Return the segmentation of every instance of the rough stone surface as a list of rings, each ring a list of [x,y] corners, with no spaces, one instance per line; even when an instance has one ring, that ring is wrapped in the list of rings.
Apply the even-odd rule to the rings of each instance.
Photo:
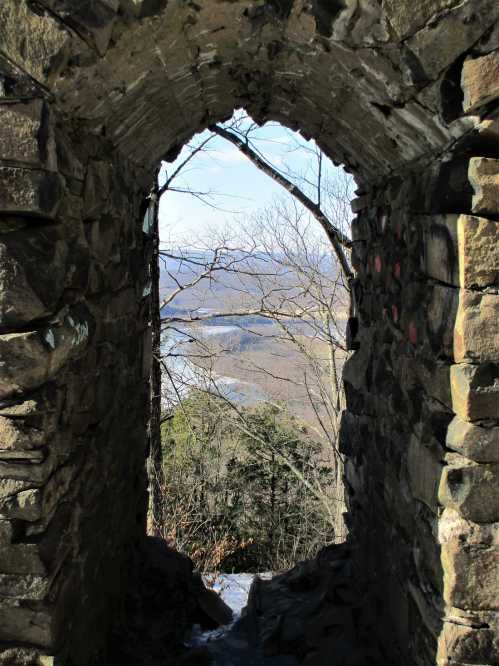
[[[448,427],[446,439],[446,446],[466,457],[477,462],[499,462],[499,427],[483,427],[472,424],[462,420],[456,416]]]
[[[89,313],[75,310],[60,317],[59,321],[40,330],[23,333],[9,333],[0,336],[0,362],[9,359],[9,372],[4,368],[0,382],[0,398],[5,398],[37,388],[51,379],[63,365],[83,351],[88,342],[92,332],[93,324]]]
[[[17,214],[21,213],[37,215],[52,218],[56,215],[61,193],[61,180],[55,173],[15,167],[0,166],[0,209],[5,212]]]
[[[42,4],[50,9],[55,14],[77,30],[79,34],[83,34],[86,39],[97,50],[100,55],[104,54],[108,47],[117,13],[120,4],[119,0],[94,0],[90,2],[59,0],[43,0]]]
[[[68,46],[73,36],[56,20],[48,13],[33,12],[25,0],[5,0],[0,8],[0,42],[2,46],[2,51],[11,61],[19,63],[29,75],[41,82],[46,82],[50,76],[56,73],[64,63],[68,55]]]
[[[469,168],[469,178],[475,192],[472,202],[472,212],[479,215],[494,215],[497,211],[497,205],[499,189],[499,159],[477,158],[471,158]]]
[[[499,18],[499,10],[496,3],[488,0],[478,1],[469,0],[452,7],[443,15],[442,8],[442,3],[438,3],[441,14],[435,21],[430,20],[427,24],[407,40],[407,46],[420,62],[426,77],[432,79],[438,76],[444,69],[452,64],[459,56],[473,45]],[[435,31],[438,26],[438,40]]]
[[[67,245],[59,229],[45,226],[39,229],[23,229],[0,234],[0,314],[3,328],[10,328],[24,325],[33,320],[49,316],[54,312],[64,289],[67,268],[66,264],[68,252]],[[39,270],[43,264],[44,270]]]
[[[421,443],[418,439],[413,438],[409,446],[407,464],[407,468],[409,480],[409,485],[413,497],[423,502],[432,510],[436,512],[438,509],[438,488],[442,473],[442,464],[437,455]]]
[[[51,631],[51,618],[50,614],[42,609],[39,610],[21,606],[14,601],[10,602],[3,599],[0,603],[0,641],[7,642],[18,640],[18,636],[22,636],[26,642],[43,647],[48,647],[52,644],[53,638]]]
[[[270,657],[275,655],[290,654],[298,657],[300,663],[319,666],[326,665],[333,654],[340,663],[359,664],[378,663],[378,655],[366,653],[363,633],[366,628],[363,622],[360,600],[363,592],[363,581],[356,579],[353,564],[348,549],[343,545],[324,548],[314,560],[299,564],[290,571],[267,580],[256,578],[250,590],[247,607],[243,615],[243,626],[254,640],[262,643],[264,654]]]
[[[459,274],[457,228],[458,221],[456,216],[447,216],[442,215],[426,218],[419,218],[424,230],[424,265],[426,274],[430,277],[442,282],[453,285],[459,285]]]
[[[451,454],[448,459],[448,463],[443,471],[439,491],[439,500],[442,505],[456,509],[465,519],[480,523],[488,523],[499,522],[499,464],[473,464],[457,455]]]
[[[161,538],[142,538],[137,549],[139,560],[140,572],[135,584],[127,587],[127,604],[130,609],[125,623],[116,626],[112,646],[107,663],[111,666],[119,666],[130,663],[136,666],[176,666],[186,649],[182,644],[189,636],[191,625],[195,623],[210,629],[218,628],[222,623],[229,622],[233,614],[217,593],[206,588],[199,574],[193,571],[193,565],[189,558],[171,549]],[[209,603],[203,603],[206,597],[210,598]]]
[[[436,662],[445,666],[452,663],[473,663],[469,661],[479,659],[484,663],[493,663],[499,659],[499,649],[497,616],[493,613],[474,613],[471,618],[455,609],[454,616],[448,616],[443,629],[443,639],[440,644]]]
[[[3,160],[21,163],[43,168],[54,172],[57,167],[57,161],[53,128],[50,119],[48,106],[41,98],[18,103],[0,103],[0,154]]]
[[[498,222],[474,216],[462,216],[458,218],[457,225],[458,233],[460,286],[467,289],[497,286],[499,271],[499,248],[497,242]]]
[[[424,270],[429,277],[447,284],[468,289],[494,287],[498,278],[499,266],[499,249],[496,242],[498,228],[496,220],[467,215],[437,215],[429,217],[422,216],[417,218],[423,229],[424,253]]]
[[[480,366],[463,364],[452,366],[451,371],[451,386],[454,410],[459,417],[467,421],[474,421],[482,419],[499,419],[499,365],[491,363]]]
[[[494,610],[499,609],[499,602],[496,592],[496,571],[498,551],[498,524],[481,526],[465,520],[455,511],[450,508],[445,510],[440,522],[439,531],[442,548],[442,559],[444,566],[444,597],[448,605],[463,609]]]
[[[463,66],[461,86],[464,92],[463,109],[469,113],[474,112],[495,99],[499,96],[499,49],[482,57],[466,59]]]
[[[455,323],[454,340],[454,358],[456,362],[481,363],[499,361],[499,294],[485,294],[461,289],[459,297],[459,305]]]

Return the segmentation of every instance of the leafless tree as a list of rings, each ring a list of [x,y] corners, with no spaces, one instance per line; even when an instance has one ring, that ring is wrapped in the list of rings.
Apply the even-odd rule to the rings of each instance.
[[[229,357],[234,357],[230,341],[225,337],[206,335],[205,325],[227,321],[243,334],[269,341],[270,350],[267,360],[239,354],[239,367],[243,376],[256,378],[263,385],[287,385],[287,393],[308,404],[311,425],[327,445],[324,449],[332,454],[331,466],[336,470],[336,482],[331,492],[306,479],[338,525],[343,508],[341,483],[342,459],[337,447],[339,416],[343,406],[341,367],[347,352],[344,338],[346,319],[351,312],[349,292],[352,275],[349,260],[349,203],[351,196],[351,181],[347,176],[328,179],[324,176],[322,152],[314,147],[315,167],[312,173],[296,173],[286,166],[278,168],[267,160],[253,137],[254,127],[238,120],[223,127],[213,126],[209,137],[190,151],[187,158],[167,178],[157,194],[163,195],[174,188],[174,181],[186,166],[205,148],[214,135],[220,136],[234,144],[260,169],[284,187],[290,195],[245,223],[182,248],[164,247],[158,253],[169,284],[161,295],[163,343],[163,419],[167,419],[172,411],[193,388],[215,394],[232,405],[236,424],[245,428],[238,404],[223,385],[221,375]],[[224,295],[223,303],[214,308],[219,293]],[[211,193],[195,192],[195,196],[202,197]]]

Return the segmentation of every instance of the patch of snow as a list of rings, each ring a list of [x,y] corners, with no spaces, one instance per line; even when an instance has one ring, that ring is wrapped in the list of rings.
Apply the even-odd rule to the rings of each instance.
[[[298,660],[292,655],[278,655],[266,656],[261,643],[248,635],[242,624],[238,622],[241,616],[242,610],[245,606],[250,588],[256,574],[261,578],[271,578],[271,573],[257,574],[240,573],[242,574],[222,574],[218,576],[213,587],[234,611],[234,617],[232,623],[213,631],[202,632],[199,627],[195,628],[187,647],[193,647],[206,646],[214,666],[298,666]],[[206,576],[205,581],[210,584],[211,576]]]
[[[236,574],[218,574],[213,585],[213,575],[204,575],[205,584],[210,587],[220,595],[224,601],[233,611],[233,619],[231,623],[213,630],[203,631],[199,625],[194,625],[191,637],[187,644],[190,647],[200,646],[221,638],[230,632],[233,627],[240,618],[242,610],[246,605],[250,588],[255,576],[257,575],[261,578],[271,578],[271,573],[256,574],[248,573],[240,573]]]

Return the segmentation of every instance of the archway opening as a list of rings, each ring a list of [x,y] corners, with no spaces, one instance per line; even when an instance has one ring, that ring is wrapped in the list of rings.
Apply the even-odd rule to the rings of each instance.
[[[351,297],[350,228],[353,179],[330,162],[316,144],[274,122],[260,127],[241,110],[216,131],[211,127],[189,143],[172,164],[164,164],[159,174],[159,260],[162,386],[160,471],[152,462],[150,530],[166,539],[169,546],[189,555],[210,585],[221,587],[223,597],[242,606],[241,586],[248,591],[252,573],[281,572],[315,556],[327,546],[346,542],[343,459],[339,449],[340,414],[345,405],[340,375],[348,350],[345,326],[354,313]],[[301,564],[292,575],[302,576],[306,565]],[[223,649],[220,637],[210,651]],[[332,242],[340,238],[340,256]],[[248,157],[236,146],[239,139]]]
[[[292,463],[285,451],[273,450],[275,470],[266,481],[280,477],[286,488],[288,516],[283,506],[274,508],[288,525],[291,519],[298,528],[287,544],[259,545],[259,552],[293,550],[295,560],[302,559],[327,542],[342,540],[344,534],[342,490],[335,483],[341,476],[342,458],[338,448],[339,418],[343,403],[340,373],[347,350],[345,331],[350,312],[349,275],[344,275],[326,232],[314,216],[318,215],[330,234],[336,229],[347,238],[350,216],[351,179],[329,162],[316,146],[274,123],[258,128],[249,117],[239,114],[225,125],[234,135],[244,136],[246,147],[264,159],[273,172],[263,175],[233,144],[208,131],[187,146],[174,163],[166,166],[158,181],[165,198],[160,202],[160,227],[165,228],[160,248],[161,282],[160,297],[163,333],[163,428],[175,446],[175,438],[167,422],[173,419],[178,443],[169,454],[172,471],[182,476],[182,469],[175,469],[176,454],[185,463],[186,432],[194,419],[199,430],[204,421],[208,432],[219,423],[226,430],[225,451],[218,432],[218,450],[202,435],[196,446],[211,458],[219,451],[218,467],[209,480],[206,459],[196,473],[205,476],[209,495],[185,492],[202,503],[194,510],[179,511],[176,501],[171,502],[178,517],[195,514],[217,533],[213,520],[207,521],[201,505],[205,501],[216,506],[228,502],[227,489],[219,478],[221,470],[227,483],[227,474],[244,476],[236,467],[238,451],[264,473],[262,441],[251,456],[236,433],[250,437],[248,418],[255,419],[254,408],[266,408],[269,430],[277,417],[291,427],[286,438],[288,456],[299,441],[303,452]],[[292,504],[299,504],[292,491],[301,485],[333,520],[323,520],[324,525],[331,523],[318,538],[299,538],[300,527],[316,522],[308,514],[302,523]],[[314,469],[311,453],[315,449],[315,467],[325,471],[326,460],[331,472],[329,496],[324,493],[324,478],[300,479],[306,468]],[[234,487],[228,495],[239,498],[240,506],[228,505],[226,510],[237,515],[256,502]],[[255,551],[257,537],[243,532],[217,536],[233,545],[239,540]],[[310,210],[270,177],[278,173],[299,189]],[[288,560],[275,558],[252,565],[265,569],[282,569]],[[283,532],[269,515],[264,533]],[[206,553],[198,539],[189,552]],[[222,164],[231,164],[230,177],[223,179]],[[191,431],[190,446],[195,447],[196,437]],[[232,566],[243,566],[232,558]],[[272,443],[264,455],[271,455]],[[184,403],[191,408],[190,418]]]

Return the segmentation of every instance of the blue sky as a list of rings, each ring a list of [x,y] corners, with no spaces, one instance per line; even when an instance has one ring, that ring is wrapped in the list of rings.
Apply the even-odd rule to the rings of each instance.
[[[211,192],[210,196],[197,198],[191,194],[169,191],[163,196],[160,206],[160,233],[163,240],[174,239],[178,242],[187,242],[213,228],[222,228],[236,218],[240,221],[264,208],[276,198],[286,196],[285,191],[269,177],[261,172],[234,146],[216,135],[206,146],[204,151],[196,155],[173,184],[176,188],[189,189],[199,192]],[[268,123],[252,134],[258,148],[273,165],[281,169],[291,166],[293,170],[310,174],[316,163],[313,151],[316,144],[304,140],[300,135],[274,123]],[[190,153],[187,145],[174,163],[164,163],[160,175],[160,186],[164,181],[164,172],[171,173]],[[189,145],[196,146],[211,134],[206,131],[193,138]],[[337,170],[328,159],[325,168],[334,175]]]

